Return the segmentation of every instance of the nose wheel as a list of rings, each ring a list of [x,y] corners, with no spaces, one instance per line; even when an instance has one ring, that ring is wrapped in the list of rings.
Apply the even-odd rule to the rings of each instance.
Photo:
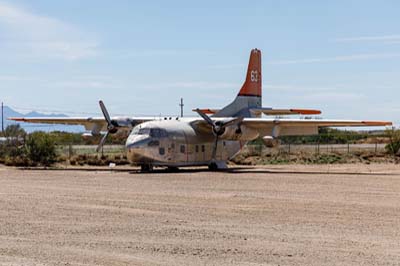
[[[170,166],[168,167],[167,168],[167,172],[178,172],[179,170],[179,168],[178,167]]]
[[[153,170],[153,165],[149,164],[144,164],[142,165],[141,166],[141,172],[152,172]]]

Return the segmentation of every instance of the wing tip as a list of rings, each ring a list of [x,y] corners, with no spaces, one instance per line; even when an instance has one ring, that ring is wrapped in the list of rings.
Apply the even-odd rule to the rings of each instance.
[[[21,117],[8,117],[7,120],[9,120],[21,122],[25,122],[27,120],[25,118]]]
[[[393,124],[392,122],[388,121],[362,121],[362,123],[368,126],[392,126]]]
[[[208,109],[204,109],[196,108],[197,109],[192,109],[193,113],[194,112],[200,111],[206,114],[214,114],[218,111],[212,109],[206,108]]]
[[[291,111],[299,114],[306,115],[318,115],[322,113],[320,110],[306,109],[291,109]]]

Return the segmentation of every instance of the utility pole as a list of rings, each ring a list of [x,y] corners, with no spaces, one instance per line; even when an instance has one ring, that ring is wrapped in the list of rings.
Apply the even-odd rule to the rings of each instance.
[[[4,135],[4,105],[2,101],[1,104],[1,110],[2,124],[2,132]]]
[[[184,108],[183,98],[181,98],[179,106],[180,106],[181,112],[181,117],[183,117],[183,106]]]

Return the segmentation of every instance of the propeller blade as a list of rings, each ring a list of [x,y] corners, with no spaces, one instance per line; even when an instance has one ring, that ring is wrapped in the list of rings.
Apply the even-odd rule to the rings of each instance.
[[[107,132],[102,138],[97,148],[96,147],[96,152],[99,152],[105,143],[107,138],[109,134],[109,132]]]
[[[234,118],[228,121],[224,122],[223,122],[222,126],[223,128],[233,125],[241,123],[243,121],[244,117],[237,117],[239,118]]]
[[[215,140],[212,152],[212,160],[215,161],[216,159],[217,150],[218,146],[219,135],[222,135],[224,131],[224,128],[232,125],[239,124],[243,121],[244,117],[233,118],[225,122],[221,121],[215,122],[207,115],[199,109],[195,109],[194,111],[196,111],[208,124],[212,126],[213,132],[215,136]]]
[[[111,118],[106,108],[104,103],[100,99],[99,103],[101,110],[107,123],[107,127],[108,133],[113,134],[117,132],[118,130],[119,125],[118,124],[115,120],[111,120]]]
[[[216,135],[214,145],[212,152],[212,160],[215,161],[216,159],[217,147],[219,138],[218,135]]]
[[[113,124],[112,123],[110,116],[102,100],[100,100],[99,103],[101,110],[108,124],[109,125]]]
[[[215,124],[209,116],[204,113],[199,109],[195,109],[196,112],[210,125],[214,127],[215,125]]]

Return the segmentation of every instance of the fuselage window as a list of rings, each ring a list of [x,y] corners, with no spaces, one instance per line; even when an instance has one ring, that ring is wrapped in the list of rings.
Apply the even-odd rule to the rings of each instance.
[[[181,145],[180,147],[180,151],[181,153],[185,153],[185,145]]]
[[[204,154],[205,150],[205,145],[202,145],[201,148],[201,149]]]
[[[160,147],[159,149],[159,153],[160,155],[164,155],[165,153],[165,148],[164,147]]]
[[[198,153],[199,151],[199,146],[197,144],[195,147],[195,152]]]

